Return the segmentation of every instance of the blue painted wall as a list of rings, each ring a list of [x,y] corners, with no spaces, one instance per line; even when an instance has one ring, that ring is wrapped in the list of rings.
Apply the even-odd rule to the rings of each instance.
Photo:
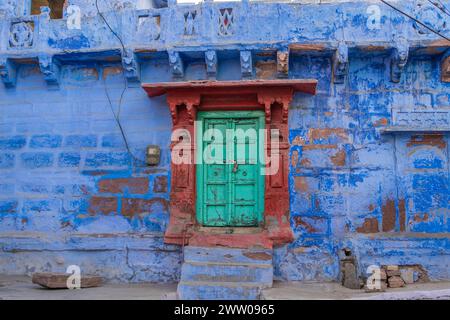
[[[276,72],[275,50],[291,47],[289,77],[319,79],[317,96],[296,95],[290,109],[290,173],[291,223],[295,236],[293,243],[275,250],[275,276],[284,280],[336,280],[339,276],[339,261],[343,248],[349,248],[357,258],[361,275],[370,264],[422,265],[433,280],[450,279],[449,213],[450,209],[449,134],[404,133],[386,134],[381,131],[392,124],[392,115],[397,110],[450,112],[450,85],[441,81],[441,63],[446,47],[437,43],[438,38],[431,34],[420,34],[411,22],[383,7],[379,31],[367,29],[367,4],[312,5],[254,4],[252,10],[244,8],[248,3],[216,4],[220,7],[233,7],[247,14],[236,15],[237,32],[223,40],[206,24],[217,19],[214,4],[206,3],[203,8],[197,37],[183,37],[183,13],[189,6],[153,9],[148,12],[160,14],[160,34],[155,36],[153,21],[147,21],[149,29],[133,30],[137,11],[132,9],[106,14],[114,28],[120,29],[126,45],[138,52],[141,82],[173,81],[166,50],[181,50],[185,66],[185,80],[207,79],[203,51],[217,49],[219,59],[217,80],[241,79],[239,49],[253,50],[253,78],[275,78]],[[168,222],[171,118],[164,97],[149,99],[137,83],[127,84],[117,52],[119,44],[90,6],[89,13],[83,12],[83,30],[65,30],[64,20],[37,22],[41,33],[33,48],[8,48],[9,19],[0,22],[3,38],[0,42],[0,57],[14,58],[18,81],[14,88],[0,87],[0,273],[23,274],[38,271],[64,271],[69,264],[80,265],[83,272],[100,274],[113,281],[176,281],[180,271],[181,248],[163,244],[162,236]],[[406,68],[398,85],[390,81],[392,34],[406,29],[404,36],[414,42]],[[332,84],[332,55],[343,34],[350,47],[349,72],[343,84]],[[147,144],[159,145],[162,150],[161,163],[155,167],[146,167],[127,152],[111,109],[118,113],[121,99],[120,118],[135,158],[143,159]],[[58,89],[48,85],[36,58],[42,52],[61,59]],[[273,19],[271,12],[277,12],[285,19]],[[305,43],[311,46],[310,50],[297,46]]]

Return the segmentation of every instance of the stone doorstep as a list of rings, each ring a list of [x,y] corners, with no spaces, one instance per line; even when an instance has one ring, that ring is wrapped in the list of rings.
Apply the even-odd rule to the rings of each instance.
[[[242,287],[249,288],[260,288],[260,289],[272,287],[272,283],[247,282],[236,282],[204,281],[181,281],[180,280],[179,285],[196,286],[202,286],[219,287],[238,288]]]

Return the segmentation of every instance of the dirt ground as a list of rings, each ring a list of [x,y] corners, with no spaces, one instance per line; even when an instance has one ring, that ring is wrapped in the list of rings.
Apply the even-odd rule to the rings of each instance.
[[[75,290],[48,290],[32,283],[30,277],[22,276],[10,276],[0,275],[0,300],[14,300],[18,299],[35,300],[78,300],[82,299],[91,300],[157,300],[175,298],[176,284],[152,284],[148,283],[138,284],[111,284],[107,283],[100,287]],[[423,299],[431,299],[450,300],[450,282],[441,282],[409,285],[405,288],[389,289],[385,292],[368,294],[361,290],[353,290],[345,288],[337,283],[324,283],[284,282],[274,282],[274,288],[263,290],[262,299],[303,300],[332,299],[340,300],[349,299],[376,299],[391,300],[400,299],[404,300]]]

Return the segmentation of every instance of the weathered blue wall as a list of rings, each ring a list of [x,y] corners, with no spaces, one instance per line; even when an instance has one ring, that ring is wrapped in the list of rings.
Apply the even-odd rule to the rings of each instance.
[[[276,50],[290,48],[289,77],[319,79],[317,96],[296,95],[289,114],[291,151],[290,168],[291,223],[295,234],[295,242],[275,250],[275,275],[283,280],[331,280],[339,277],[339,259],[343,248],[349,248],[357,258],[361,275],[369,264],[421,264],[433,279],[450,279],[449,213],[450,209],[449,130],[436,134],[424,132],[382,133],[393,124],[393,114],[399,110],[450,112],[450,84],[441,81],[441,61],[446,48],[433,34],[420,34],[410,21],[383,7],[380,30],[367,29],[367,4],[322,5],[256,4],[236,15],[236,32],[223,40],[207,25],[216,18],[213,3],[204,4],[196,36],[183,36],[183,10],[193,7],[152,9],[162,16],[135,33],[136,11],[130,10],[106,15],[115,30],[120,30],[126,46],[137,52],[141,70],[137,73],[142,82],[172,81],[172,71],[166,51],[176,48],[182,53],[186,80],[207,79],[204,50],[217,49],[219,61],[216,78],[222,80],[241,79],[239,49],[253,50],[253,78],[276,78]],[[171,119],[164,97],[149,99],[137,82],[126,86],[116,40],[90,6],[82,30],[64,30],[64,20],[39,22],[39,34],[31,48],[8,48],[9,19],[1,21],[0,56],[11,60],[17,73],[16,87],[0,87],[0,273],[21,274],[42,270],[64,271],[69,264],[78,264],[85,273],[97,273],[116,281],[172,281],[178,279],[181,255],[180,247],[164,245],[162,238],[168,219]],[[148,143],[162,147],[162,161],[157,167],[144,167],[127,153],[108,101],[108,94],[117,113],[123,91],[120,118],[133,153],[141,160]],[[392,35],[399,30],[411,43],[410,57],[400,83],[391,83]],[[334,84],[332,73],[333,55],[337,42],[346,40],[350,48],[348,73],[343,84]],[[37,58],[41,54],[56,55],[61,65],[59,72],[49,75],[60,84],[56,89],[42,72],[47,70]],[[241,9],[240,3],[216,5]],[[283,18],[273,19],[273,11]]]

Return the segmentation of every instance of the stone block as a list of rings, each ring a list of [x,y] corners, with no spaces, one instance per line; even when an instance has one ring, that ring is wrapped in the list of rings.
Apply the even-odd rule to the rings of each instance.
[[[97,136],[92,134],[88,134],[90,135],[70,135],[65,138],[64,146],[68,147],[79,148],[92,148],[97,146]]]
[[[124,178],[108,179],[100,180],[98,183],[98,188],[99,192],[106,193],[119,193],[142,194],[146,194],[149,190],[149,181],[148,177],[134,177],[130,178]]]
[[[25,136],[8,136],[4,137],[0,137],[0,150],[15,150],[23,148],[26,144],[26,140]]]
[[[1,153],[0,156],[0,169],[4,169],[11,168],[14,166],[15,160],[15,155],[13,154],[5,153]]]
[[[98,213],[107,215],[116,213],[118,208],[118,199],[114,197],[101,197],[95,196],[90,199],[89,205],[88,212],[92,214],[98,214]]]
[[[388,270],[386,271],[387,277],[401,276],[400,275],[400,270]]]
[[[28,153],[23,153],[21,156],[22,165],[26,168],[32,169],[50,167],[54,164],[53,163],[54,158],[52,153],[40,152],[26,152]]]
[[[354,289],[360,289],[361,287],[360,281],[358,276],[357,273],[356,267],[353,263],[347,262],[343,264],[343,286],[347,288]]]
[[[55,135],[46,134],[42,135],[35,135],[31,138],[30,143],[30,148],[57,148],[61,146],[62,138],[60,135]]]
[[[131,158],[127,152],[95,152],[93,153],[88,153],[86,157],[85,163],[87,167],[96,167],[115,166],[113,167],[120,166],[128,166],[131,162]]]
[[[403,280],[406,284],[413,284],[415,281],[415,272],[413,268],[403,268],[401,269],[400,270],[400,275]]]
[[[388,286],[391,288],[397,288],[404,287],[405,285],[405,281],[404,283],[403,279],[399,276],[388,277]]]
[[[17,211],[18,201],[14,200],[1,200],[0,203],[0,213],[13,213]]]
[[[64,152],[59,155],[58,164],[61,167],[75,167],[79,165],[81,160],[81,156],[80,153],[74,152]]]
[[[53,289],[68,289],[67,283],[68,277],[69,279],[70,274],[60,273],[34,273],[32,276],[32,282],[46,288]],[[82,275],[81,277],[80,284],[81,288],[97,287],[101,285],[103,281],[101,277],[97,276]]]

